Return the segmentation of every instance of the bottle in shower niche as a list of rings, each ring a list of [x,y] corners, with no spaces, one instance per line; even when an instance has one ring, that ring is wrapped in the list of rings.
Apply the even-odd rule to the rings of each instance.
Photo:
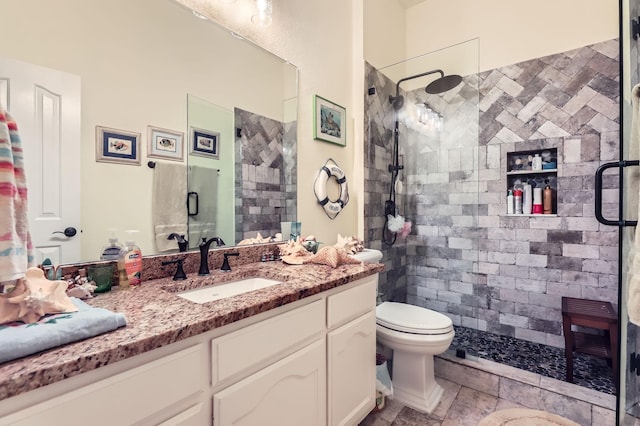
[[[518,189],[514,189],[514,214],[521,214],[523,213],[522,208],[522,190]]]
[[[553,195],[553,191],[551,188],[548,180],[545,180],[545,185],[546,183],[543,193],[543,213],[546,214],[552,214]]]
[[[535,171],[541,171],[542,169],[542,159],[540,156],[540,154],[535,154],[535,155],[532,160],[532,170]]]
[[[513,192],[512,190],[508,190],[507,195],[507,215],[514,214],[514,197]]]
[[[532,200],[533,202],[532,193],[532,187],[529,183],[525,183],[523,186],[522,210],[522,214],[527,215],[532,214]]]

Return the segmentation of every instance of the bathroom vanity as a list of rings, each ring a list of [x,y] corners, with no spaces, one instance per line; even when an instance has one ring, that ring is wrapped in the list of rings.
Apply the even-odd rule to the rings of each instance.
[[[378,274],[384,266],[378,264],[344,265],[334,269],[323,266],[285,266],[278,262],[238,266],[228,275],[217,273],[207,277],[197,277],[178,283],[168,278],[146,282],[139,288],[98,296],[91,304],[126,313],[128,326],[110,333],[1,365],[0,374],[0,425],[73,424],[254,425],[259,424],[322,425],[357,424],[374,407],[375,387],[375,304]],[[266,278],[282,280],[283,284],[204,304],[197,304],[178,297],[177,292],[211,282],[219,283],[257,274]]]

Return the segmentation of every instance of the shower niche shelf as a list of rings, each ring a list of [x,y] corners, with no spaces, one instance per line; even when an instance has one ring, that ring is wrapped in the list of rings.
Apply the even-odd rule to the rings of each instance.
[[[542,216],[553,217],[557,216],[557,195],[558,191],[557,178],[557,148],[547,148],[543,149],[509,152],[506,159],[507,169],[506,176],[507,190],[521,187],[525,183],[531,184],[533,188],[539,187],[544,190],[547,183],[548,183],[553,192],[552,201],[552,214],[508,214],[504,214],[505,216],[534,217],[538,217]],[[536,154],[542,158],[542,170],[533,170],[531,165]]]

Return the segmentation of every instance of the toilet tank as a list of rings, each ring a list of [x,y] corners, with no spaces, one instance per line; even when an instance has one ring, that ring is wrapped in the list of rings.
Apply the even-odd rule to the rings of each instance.
[[[364,249],[363,251],[350,256],[360,261],[368,263],[379,263],[383,256],[382,252],[378,250],[372,249]]]

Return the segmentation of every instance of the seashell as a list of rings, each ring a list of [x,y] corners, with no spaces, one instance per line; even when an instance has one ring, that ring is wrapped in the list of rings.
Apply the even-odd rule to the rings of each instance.
[[[347,264],[360,264],[360,261],[349,256],[344,248],[338,248],[334,246],[328,246],[321,249],[314,255],[308,258],[303,261],[304,264],[311,264],[309,263],[326,265],[335,268],[340,265]]]
[[[0,324],[15,321],[22,321],[26,323],[35,323],[45,314],[68,312],[75,312],[77,309],[65,292],[68,286],[66,281],[51,281],[45,278],[44,273],[40,268],[32,267],[27,270],[25,278],[20,279],[13,291],[7,294],[0,295]]]
[[[342,237],[339,233],[337,242],[333,247],[346,249],[345,250],[347,254],[355,254],[364,250],[364,245],[362,241],[356,236],[346,237]]]

